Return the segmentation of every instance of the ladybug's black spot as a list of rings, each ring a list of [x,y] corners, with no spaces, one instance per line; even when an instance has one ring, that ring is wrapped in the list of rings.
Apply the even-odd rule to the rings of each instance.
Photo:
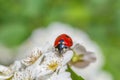
[[[70,37],[66,35],[67,38],[71,38]]]

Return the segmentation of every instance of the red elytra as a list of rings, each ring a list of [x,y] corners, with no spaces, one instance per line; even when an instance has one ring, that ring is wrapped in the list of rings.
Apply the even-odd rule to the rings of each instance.
[[[56,47],[59,43],[60,40],[64,40],[64,45],[68,47],[71,47],[73,44],[72,38],[66,34],[62,34],[60,35],[56,38],[56,39],[54,43],[54,47]]]

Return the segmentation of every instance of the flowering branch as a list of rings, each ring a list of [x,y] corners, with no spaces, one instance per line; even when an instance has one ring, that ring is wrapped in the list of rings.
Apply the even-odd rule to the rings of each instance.
[[[72,71],[70,67],[71,66],[68,66],[68,70],[71,72],[71,76],[70,78],[70,73],[68,72],[66,72],[67,66],[65,69],[65,67],[69,62],[73,63],[70,65],[79,66],[80,68],[81,64],[78,64],[82,62],[82,63],[86,64],[87,62],[87,64],[94,61],[93,59],[96,58],[91,56],[91,53],[87,52],[84,48],[83,46],[82,48],[80,44],[76,44],[72,50],[74,51],[68,50],[65,54],[64,52],[63,56],[58,56],[56,52],[55,48],[47,49],[49,50],[43,53],[39,48],[37,48],[33,49],[33,50],[30,55],[31,56],[26,57],[26,58],[19,61],[15,61],[14,64],[13,64],[7,67],[6,66],[2,66],[1,64],[0,69],[0,80],[31,80],[56,80],[56,77],[59,80],[71,80],[71,77],[73,80],[73,76],[76,74],[70,71]],[[62,79],[58,76],[60,76],[64,73],[66,74],[63,76],[68,76],[66,77],[62,77]],[[79,80],[84,80],[82,79],[76,79]],[[82,53],[80,54],[77,53]],[[82,56],[79,55],[84,55]],[[62,69],[62,73],[61,71]]]

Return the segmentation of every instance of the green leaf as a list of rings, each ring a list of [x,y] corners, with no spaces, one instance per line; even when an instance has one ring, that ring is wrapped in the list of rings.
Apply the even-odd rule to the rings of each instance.
[[[85,80],[80,76],[79,76],[73,71],[69,65],[68,64],[68,68],[67,71],[71,73],[71,76],[72,80]]]

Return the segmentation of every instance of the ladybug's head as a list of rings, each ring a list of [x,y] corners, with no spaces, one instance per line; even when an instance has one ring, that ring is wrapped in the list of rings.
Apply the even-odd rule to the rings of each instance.
[[[72,37],[70,37],[66,34],[62,34],[60,35],[56,38],[56,39],[54,43],[55,50],[59,53],[61,54],[64,53],[69,49],[70,49],[70,48],[73,44],[73,42],[71,38]]]

